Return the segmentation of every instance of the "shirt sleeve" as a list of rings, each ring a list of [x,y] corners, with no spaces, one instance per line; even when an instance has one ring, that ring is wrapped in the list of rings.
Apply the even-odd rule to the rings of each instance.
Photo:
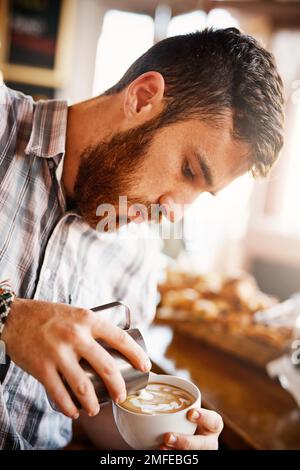
[[[4,380],[0,385],[0,449],[9,450],[14,450],[57,449],[64,448],[70,441],[72,437],[72,420],[64,415],[52,409],[49,402],[46,392],[42,384],[20,368],[11,360]]]
[[[0,450],[33,450],[33,448],[17,431],[11,421],[7,407],[4,394],[4,389],[2,383],[0,386]]]
[[[5,147],[5,143],[7,143],[8,135],[8,129],[7,122],[9,107],[9,103],[7,93],[7,89],[5,85],[1,83],[0,88],[0,153],[3,154]]]

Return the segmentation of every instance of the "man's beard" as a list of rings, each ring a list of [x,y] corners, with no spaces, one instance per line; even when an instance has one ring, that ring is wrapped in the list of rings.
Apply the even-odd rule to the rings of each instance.
[[[154,135],[159,125],[159,119],[155,118],[147,123],[131,130],[116,134],[109,141],[101,142],[95,146],[86,149],[80,157],[80,163],[74,188],[74,202],[78,211],[85,221],[93,228],[98,228],[105,215],[97,215],[97,210],[101,204],[110,204],[116,208],[116,216],[115,227],[117,228],[129,222],[127,214],[118,214],[119,196],[127,196],[128,207],[137,204],[144,204],[148,213],[146,217],[150,217],[150,208],[151,202],[133,193],[135,182],[141,175],[141,169]],[[158,214],[157,222],[161,220],[161,214]],[[107,231],[109,227],[104,226],[102,230]]]

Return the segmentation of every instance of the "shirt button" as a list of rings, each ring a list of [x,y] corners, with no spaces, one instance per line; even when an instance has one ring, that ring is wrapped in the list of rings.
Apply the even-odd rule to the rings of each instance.
[[[51,271],[48,267],[46,270],[45,268],[44,275],[44,280],[49,281],[51,277]]]

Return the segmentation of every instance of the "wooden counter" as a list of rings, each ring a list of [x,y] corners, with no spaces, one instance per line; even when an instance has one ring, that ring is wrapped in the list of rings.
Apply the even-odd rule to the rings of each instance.
[[[222,415],[225,425],[221,440],[222,443],[232,449],[300,449],[300,411],[291,395],[281,387],[278,382],[270,379],[264,371],[247,365],[226,354],[202,344],[198,341],[174,332],[170,326],[151,325],[146,337],[147,346],[151,359],[155,363],[152,371],[177,375],[190,379],[201,389],[203,406],[217,411]]]

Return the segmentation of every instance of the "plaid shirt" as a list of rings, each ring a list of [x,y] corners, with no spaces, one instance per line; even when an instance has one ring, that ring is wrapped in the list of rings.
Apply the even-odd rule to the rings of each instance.
[[[150,323],[154,315],[156,295],[156,270],[153,265],[157,254],[157,245],[148,237],[124,235],[121,231],[114,235],[100,234],[93,230],[74,212],[67,212],[65,199],[59,176],[64,155],[67,114],[67,102],[55,100],[34,102],[31,98],[1,85],[0,91],[0,280],[10,278],[17,297],[67,303],[88,308],[121,298],[130,305],[133,316],[132,325],[142,327]],[[50,407],[45,390],[39,382],[10,361],[0,384],[0,449],[49,449],[64,447],[71,438],[71,420]]]

